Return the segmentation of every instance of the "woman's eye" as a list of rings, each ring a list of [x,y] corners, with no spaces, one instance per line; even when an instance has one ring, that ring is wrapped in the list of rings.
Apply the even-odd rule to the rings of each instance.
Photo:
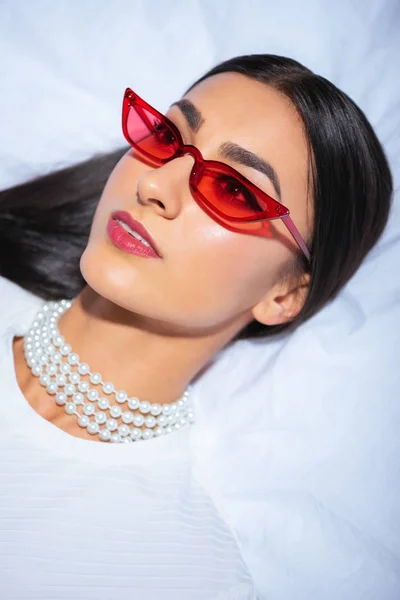
[[[153,132],[156,137],[158,142],[163,144],[170,145],[174,144],[176,140],[175,136],[171,130],[162,122],[159,121],[154,123]]]
[[[226,195],[233,196],[237,197],[244,196],[244,192],[243,187],[239,183],[232,179],[227,177],[220,177],[217,181],[221,192],[225,193]]]
[[[216,179],[217,193],[226,201],[232,203],[241,204],[245,207],[260,211],[260,207],[254,194],[245,186],[233,178],[228,176],[224,177],[223,176]]]

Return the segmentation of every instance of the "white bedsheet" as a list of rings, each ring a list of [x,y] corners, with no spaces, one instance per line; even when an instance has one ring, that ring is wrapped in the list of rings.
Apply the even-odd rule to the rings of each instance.
[[[364,109],[386,148],[393,171],[397,196],[389,224],[380,242],[337,299],[288,339],[258,342],[240,342],[221,355],[194,387],[199,416],[191,438],[198,479],[206,486],[227,522],[235,529],[245,559],[257,583],[260,600],[398,600],[400,596],[400,410],[399,406],[400,294],[400,214],[399,203],[400,151],[400,5],[397,0],[318,1],[314,0],[249,1],[209,0],[176,1],[88,0],[50,1],[4,0],[0,5],[0,110],[2,125],[0,144],[0,188],[61,165],[73,163],[96,152],[124,145],[120,129],[120,109],[123,91],[128,84],[163,110],[197,77],[218,60],[242,53],[269,52],[292,56],[334,81]]]

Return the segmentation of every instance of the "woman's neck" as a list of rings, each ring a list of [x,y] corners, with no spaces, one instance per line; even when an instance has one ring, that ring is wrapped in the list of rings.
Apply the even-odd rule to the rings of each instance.
[[[100,372],[104,381],[111,381],[117,389],[125,390],[129,396],[136,396],[143,400],[162,404],[175,402],[184,392],[189,383],[206,370],[211,363],[213,358],[248,321],[240,323],[236,322],[206,335],[187,335],[169,331],[167,325],[145,320],[118,307],[101,297],[87,286],[74,302],[72,306],[60,319],[58,324],[60,332],[71,347],[80,357],[80,361],[88,363],[92,372]]]

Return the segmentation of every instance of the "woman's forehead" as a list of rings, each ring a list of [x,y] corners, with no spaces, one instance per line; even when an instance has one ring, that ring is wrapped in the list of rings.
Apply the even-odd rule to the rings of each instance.
[[[280,92],[271,86],[237,73],[222,73],[208,78],[198,84],[183,97],[192,102],[201,112],[204,120],[215,120],[222,126],[226,123],[231,126],[233,119],[236,128],[246,125],[248,127],[254,125],[256,130],[260,123],[267,123],[299,127],[301,130],[301,123],[294,107],[290,100]]]

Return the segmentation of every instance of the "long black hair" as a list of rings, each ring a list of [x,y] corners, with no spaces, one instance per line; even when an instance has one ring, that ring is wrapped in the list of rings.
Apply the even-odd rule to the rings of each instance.
[[[212,69],[192,85],[218,73],[235,72],[273,87],[287,97],[293,104],[302,120],[309,147],[310,175],[314,205],[314,220],[308,246],[311,250],[311,262],[307,264],[300,252],[293,261],[291,273],[309,272],[311,277],[308,295],[303,308],[292,322],[267,327],[253,320],[233,339],[259,338],[290,331],[314,315],[343,288],[380,237],[387,223],[392,200],[392,179],[385,153],[365,115],[349,97],[330,82],[292,59],[273,55],[262,54],[237,57],[223,62]],[[99,155],[79,164],[37,178],[0,193],[0,274],[45,299],[73,298],[86,285],[79,270],[79,259],[86,245],[94,212],[110,172],[127,149],[123,148],[105,155]]]

